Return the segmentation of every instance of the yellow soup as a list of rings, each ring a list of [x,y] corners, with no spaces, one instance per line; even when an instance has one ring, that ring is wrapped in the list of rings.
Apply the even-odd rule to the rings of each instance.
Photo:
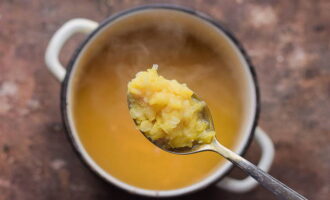
[[[155,63],[160,65],[159,73],[170,79],[175,79],[186,83],[189,87],[206,101],[212,113],[217,135],[222,144],[230,148],[234,147],[239,127],[242,106],[240,101],[239,88],[231,73],[230,66],[225,64],[221,58],[221,51],[216,50],[209,42],[200,40],[198,36],[189,33],[183,26],[180,32],[171,28],[171,20],[166,21],[167,26],[160,28],[156,26],[161,19],[156,22],[150,21],[148,26],[146,19],[142,19],[144,26],[134,28],[130,27],[127,31],[115,31],[122,30],[120,25],[113,25],[103,42],[104,47],[97,52],[90,55],[80,68],[83,69],[79,74],[74,87],[73,102],[74,122],[78,132],[80,139],[88,153],[99,166],[116,178],[131,185],[146,189],[163,190],[176,189],[191,185],[205,178],[223,163],[224,159],[212,152],[205,152],[192,155],[174,155],[161,150],[150,142],[137,130],[129,113],[127,102],[127,84],[137,72],[145,70],[146,66],[151,66]],[[136,17],[133,22],[140,19]]]

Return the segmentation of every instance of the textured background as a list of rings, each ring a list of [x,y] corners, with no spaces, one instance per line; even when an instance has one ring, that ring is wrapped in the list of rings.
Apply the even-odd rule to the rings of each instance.
[[[330,107],[329,103],[330,91],[330,0],[294,0],[286,1],[266,0],[252,1],[236,0],[217,0],[194,1],[182,0],[166,2],[183,5],[203,11],[226,24],[244,45],[254,62],[260,83],[262,108],[260,124],[269,134],[275,143],[276,157],[270,173],[310,199],[326,200],[329,196],[330,174]],[[100,21],[117,11],[139,5],[162,1],[122,0],[113,1],[109,0],[0,0],[0,200],[20,200],[59,199],[63,200],[112,199],[134,199],[138,198],[104,183],[86,169],[74,153],[66,138],[61,121],[59,106],[59,97],[60,85],[46,70],[43,57],[46,45],[54,32],[67,20],[78,17],[83,17]],[[182,199],[200,199],[205,196],[209,199],[273,199],[272,195],[260,187],[246,194],[235,194],[226,192],[213,186]],[[77,36],[69,42],[62,53],[63,63],[67,62],[73,50],[84,36]],[[246,156],[254,162],[258,157],[258,149],[254,143]],[[243,177],[237,169],[233,174],[237,177]]]

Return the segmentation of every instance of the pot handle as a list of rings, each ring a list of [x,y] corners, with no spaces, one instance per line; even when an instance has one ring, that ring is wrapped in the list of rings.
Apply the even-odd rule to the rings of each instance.
[[[254,138],[260,146],[261,150],[261,157],[259,162],[257,166],[261,169],[266,172],[268,172],[270,168],[273,161],[274,155],[274,146],[272,141],[266,133],[259,127],[257,127]],[[226,177],[220,181],[217,185],[220,188],[229,191],[237,193],[242,193],[250,191],[258,185],[257,181],[250,177],[248,177],[242,180],[233,179],[233,178]]]
[[[76,18],[78,19],[73,19],[68,21],[55,32],[55,33],[48,44],[46,51],[45,57],[45,61],[48,68],[53,75],[60,81],[64,79],[66,71],[62,64],[60,63],[59,58],[59,54],[63,46],[67,41],[70,38],[75,34],[78,33],[83,33],[87,34],[94,30],[95,30],[98,25],[98,23],[87,19]]]

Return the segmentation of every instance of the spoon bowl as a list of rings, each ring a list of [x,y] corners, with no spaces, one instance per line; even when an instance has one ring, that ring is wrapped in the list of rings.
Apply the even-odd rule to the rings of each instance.
[[[161,139],[157,140],[153,140],[146,135],[143,131],[139,130],[148,140],[158,147],[165,151],[170,153],[182,155],[186,155],[204,151],[209,151],[212,149],[212,145],[213,143],[217,143],[217,139],[215,137],[213,138],[211,143],[209,144],[202,144],[196,143],[191,147],[189,147],[173,148],[167,145],[167,141]],[[206,104],[201,113],[203,119],[209,123],[209,130],[215,131],[214,130],[214,126],[212,116],[210,110]],[[130,94],[127,95],[127,99],[129,110],[131,107],[131,105],[134,101]],[[202,101],[195,93],[191,96],[198,101]],[[134,123],[137,127],[138,126],[138,122],[133,118]]]

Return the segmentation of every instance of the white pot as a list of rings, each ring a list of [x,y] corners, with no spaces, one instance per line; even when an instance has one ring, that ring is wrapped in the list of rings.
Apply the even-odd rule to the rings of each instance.
[[[258,167],[267,172],[272,164],[274,153],[274,149],[272,141],[261,129],[256,127],[257,121],[259,114],[259,100],[258,87],[254,70],[252,65],[248,57],[242,47],[230,32],[221,25],[202,13],[176,6],[166,5],[148,5],[132,9],[113,15],[100,24],[96,22],[86,19],[73,19],[65,23],[54,35],[50,41],[46,51],[45,60],[48,68],[57,79],[62,82],[61,103],[62,116],[71,142],[84,162],[89,168],[106,181],[115,185],[131,193],[147,196],[156,197],[166,197],[182,195],[196,191],[206,187],[215,182],[219,188],[230,191],[239,193],[246,192],[254,188],[258,183],[250,177],[240,180],[233,179],[225,176],[233,166],[230,162],[226,162],[211,174],[197,183],[191,185],[180,189],[159,191],[140,188],[130,185],[116,178],[101,168],[88,154],[79,137],[73,122],[71,95],[73,82],[72,78],[77,70],[79,61],[89,50],[92,44],[97,42],[98,38],[103,32],[111,27],[113,23],[124,18],[140,14],[165,11],[173,14],[179,12],[189,18],[191,18],[214,28],[218,31],[220,37],[222,37],[234,52],[242,67],[235,70],[239,73],[246,88],[246,110],[240,134],[240,139],[234,149],[235,152],[241,155],[246,151],[252,139],[255,139],[260,146],[262,152]],[[89,35],[87,37],[77,50],[66,70],[59,61],[59,57],[60,51],[68,39],[76,33],[84,33]]]

